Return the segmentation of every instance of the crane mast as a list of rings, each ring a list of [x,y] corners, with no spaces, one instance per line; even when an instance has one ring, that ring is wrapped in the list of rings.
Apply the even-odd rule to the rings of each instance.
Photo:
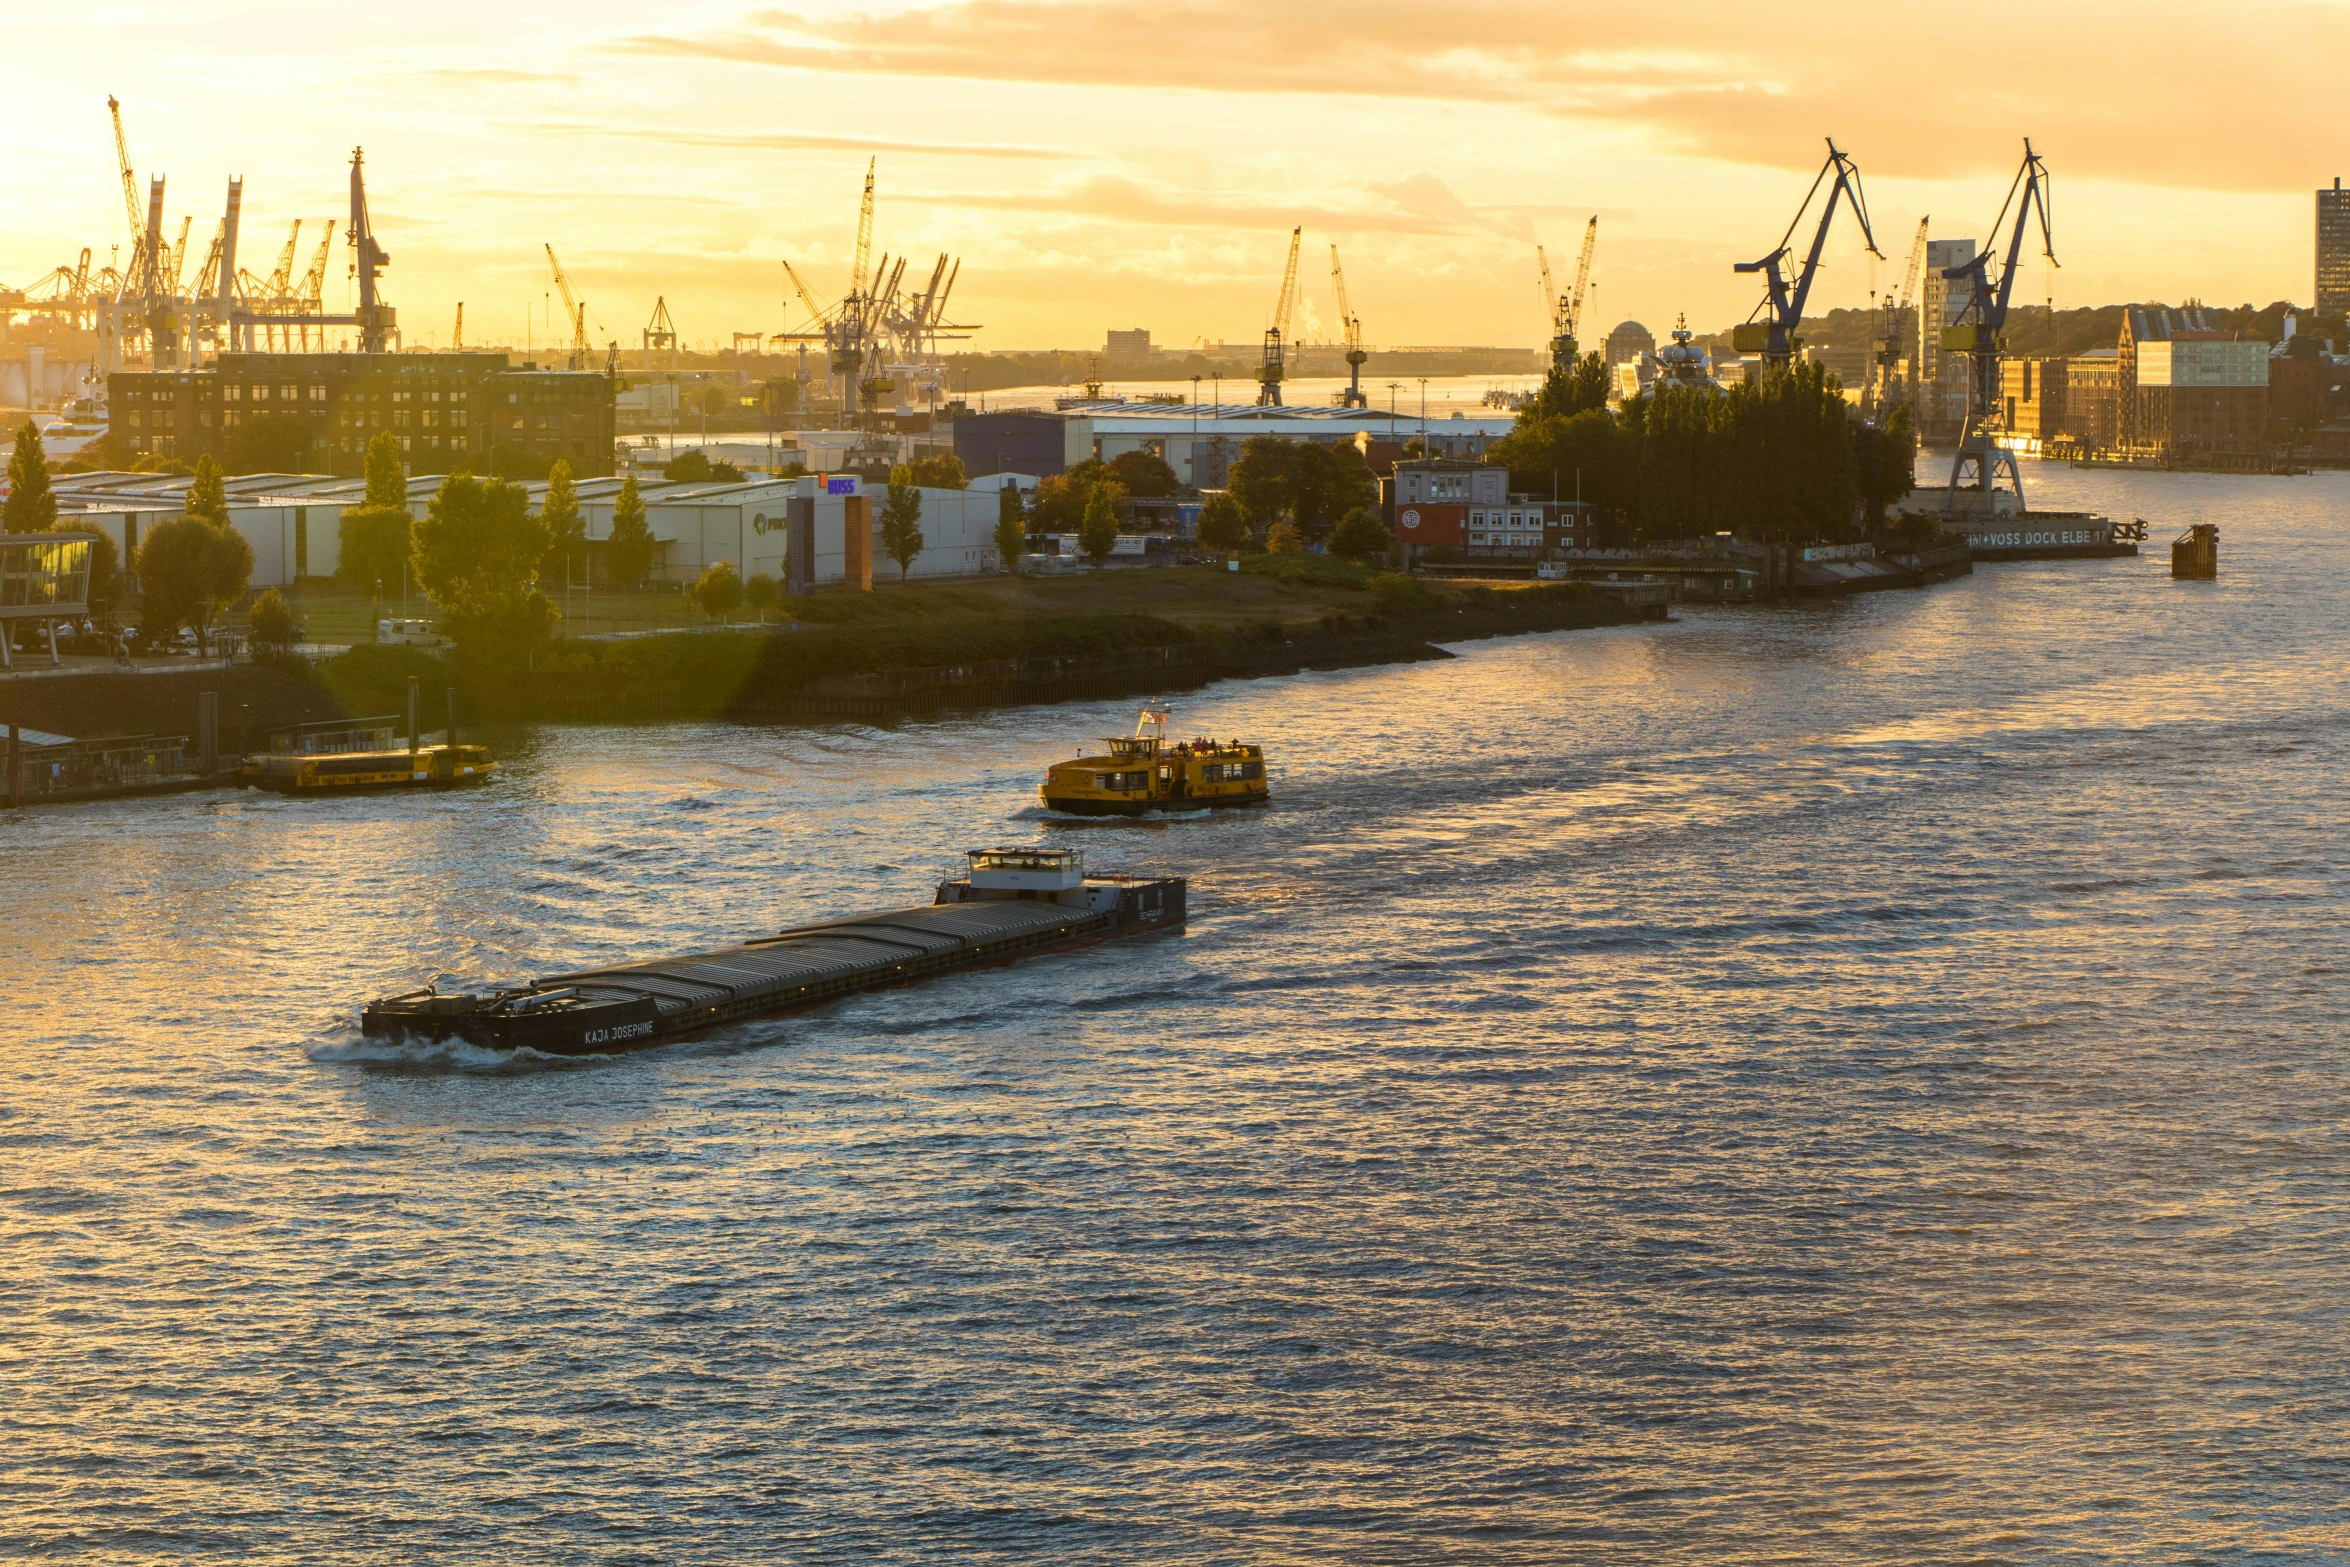
[[[1758,261],[1734,264],[1736,273],[1763,273],[1767,292],[1756,313],[1768,312],[1767,319],[1744,322],[1733,328],[1733,348],[1740,353],[1761,353],[1766,370],[1784,370],[1801,344],[1796,335],[1804,305],[1815,278],[1840,199],[1848,197],[1860,225],[1868,254],[1882,259],[1871,230],[1857,164],[1828,140],[1828,157],[1778,247]],[[1792,254],[1791,243],[1815,196],[1833,173],[1834,180],[1808,250],[1794,278],[1786,277],[1783,265]]]
[[[1360,320],[1352,313],[1346,290],[1338,250],[1334,243],[1330,246],[1333,286],[1345,341],[1345,358],[1350,370],[1350,382],[1340,399],[1340,406],[1348,408],[1368,408],[1368,400],[1360,385],[1361,370],[1368,357],[1361,344]]]
[[[1296,277],[1302,234],[1302,226],[1294,229],[1272,322],[1265,332],[1262,361],[1257,371],[1260,387],[1257,406],[1282,406],[1281,385],[1285,375],[1285,340],[1295,294]]]

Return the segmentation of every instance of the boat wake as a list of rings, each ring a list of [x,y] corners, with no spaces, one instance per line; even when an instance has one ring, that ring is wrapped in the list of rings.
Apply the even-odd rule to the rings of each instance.
[[[516,1073],[569,1068],[610,1059],[603,1055],[557,1056],[526,1047],[495,1049],[460,1040],[430,1040],[419,1038],[360,1038],[314,1042],[304,1047],[306,1056],[316,1064],[352,1064],[385,1069],[487,1074]]]

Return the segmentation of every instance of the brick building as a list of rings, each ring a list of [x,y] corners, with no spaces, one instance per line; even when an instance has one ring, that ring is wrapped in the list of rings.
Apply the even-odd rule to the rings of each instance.
[[[2143,452],[2244,452],[2260,450],[2267,436],[2268,350],[2266,343],[2241,341],[2212,314],[2199,307],[2142,306],[2126,311],[2118,347],[2120,447]]]
[[[2014,434],[2051,442],[2064,433],[2067,414],[2067,360],[2060,358],[2008,358],[2001,361],[2004,428]]]
[[[203,369],[117,372],[108,382],[113,426],[125,461],[158,454],[188,461],[209,454],[235,471],[288,471],[353,476],[363,473],[365,448],[376,433],[397,435],[409,473],[430,474],[463,468],[540,475],[557,458],[568,459],[577,478],[610,476],[614,470],[616,380],[600,372],[515,367],[504,353],[224,353]]]
[[[2065,410],[2060,423],[2061,431],[2092,451],[2112,449],[2119,441],[2119,407],[2120,367],[2117,349],[2100,349],[2065,360]]]

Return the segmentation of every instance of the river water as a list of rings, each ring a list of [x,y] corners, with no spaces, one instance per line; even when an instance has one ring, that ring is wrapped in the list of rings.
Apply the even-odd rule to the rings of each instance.
[[[2037,500],[2149,517],[2156,543],[2140,560],[1995,566],[1940,590],[1786,608],[1682,609],[1671,624],[1463,645],[1456,661],[1224,685],[1184,698],[1177,727],[1264,738],[1281,763],[1273,810],[1161,825],[1055,823],[1030,808],[1044,763],[1132,720],[1125,704],[1024,709],[896,728],[547,730],[501,737],[515,774],[485,795],[313,803],[224,795],[28,812],[0,825],[10,866],[0,1123],[0,1559],[303,1561],[2025,1562],[2338,1561],[2350,1555],[2344,841],[2347,480],[2093,475],[2032,468]],[[364,1048],[355,1002],[442,971],[478,979],[723,942],[778,925],[926,897],[965,845],[1080,844],[1095,864],[1193,877],[1190,931],[948,979],[637,1056],[569,1065]],[[2224,529],[2218,583],[2169,581],[2168,534],[2205,518]]]

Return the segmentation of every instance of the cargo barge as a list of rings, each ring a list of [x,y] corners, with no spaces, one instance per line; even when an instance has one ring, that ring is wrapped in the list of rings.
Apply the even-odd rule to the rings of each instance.
[[[369,1002],[361,1013],[361,1032],[371,1038],[409,1037],[566,1056],[597,1055],[658,1045],[723,1024],[786,1012],[949,972],[1122,937],[1180,928],[1186,920],[1186,879],[1085,874],[1081,850],[1043,848],[969,850],[967,875],[940,883],[933,905],[888,910],[796,928],[725,949],[552,976],[489,991],[443,993],[432,987]]]

